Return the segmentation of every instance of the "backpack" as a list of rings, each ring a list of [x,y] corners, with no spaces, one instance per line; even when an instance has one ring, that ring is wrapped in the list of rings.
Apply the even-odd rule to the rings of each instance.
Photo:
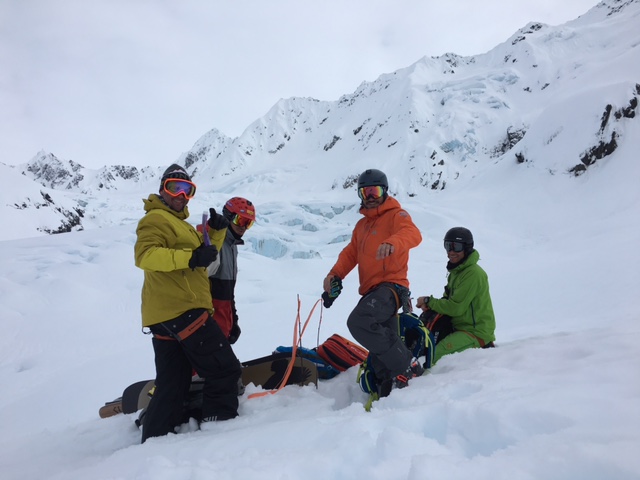
[[[359,345],[337,334],[333,334],[324,342],[314,349],[310,349],[298,346],[297,355],[310,360],[316,364],[318,371],[318,375],[320,379],[329,379],[353,366],[360,365],[367,357],[368,351]],[[293,347],[278,346],[274,352],[290,353]]]
[[[316,365],[319,379],[329,379],[334,377],[340,372],[329,364],[323,359],[320,356],[316,350],[298,346],[296,355],[299,357],[305,358],[311,361]],[[286,353],[290,354],[292,351],[292,347],[288,346],[280,346],[275,349],[273,353]]]
[[[333,334],[327,340],[317,347],[317,352],[322,359],[327,363],[336,369],[341,372],[346,370],[352,366],[359,365],[364,362],[368,355],[368,351],[364,348],[356,343],[352,342],[337,334]]]
[[[398,334],[412,354],[414,358],[425,357],[424,368],[426,369],[430,368],[433,362],[434,348],[433,340],[428,329],[426,327],[420,317],[412,313],[401,313],[396,316],[396,326]],[[370,355],[366,359],[362,364],[358,372],[357,381],[364,392],[369,394],[373,393],[377,393],[377,380],[375,372],[371,364]]]

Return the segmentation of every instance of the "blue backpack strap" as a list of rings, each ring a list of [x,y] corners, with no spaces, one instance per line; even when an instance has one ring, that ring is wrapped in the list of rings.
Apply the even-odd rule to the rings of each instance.
[[[363,392],[368,394],[377,393],[377,384],[375,372],[371,364],[370,354],[360,366],[357,376],[357,381],[360,387]]]
[[[426,370],[432,367],[435,351],[435,345],[432,333],[429,333],[426,339],[426,343],[424,351],[425,361],[422,367]]]
[[[398,333],[415,358],[425,356],[424,369],[431,368],[433,363],[435,342],[434,336],[423,322],[422,318],[412,313],[400,313],[398,316]]]
[[[429,335],[429,331],[419,317],[412,313],[400,313],[397,317],[398,326],[397,327],[397,332],[407,347],[415,358],[423,356],[426,345],[428,344],[427,339]]]

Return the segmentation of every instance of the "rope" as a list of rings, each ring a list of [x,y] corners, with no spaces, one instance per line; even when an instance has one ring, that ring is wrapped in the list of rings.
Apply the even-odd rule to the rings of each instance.
[[[284,375],[281,381],[278,385],[276,389],[259,392],[254,393],[248,396],[248,399],[257,398],[276,393],[286,386],[288,380],[294,367],[298,345],[301,341],[302,337],[317,306],[322,300],[318,299],[312,308],[304,324],[301,329],[301,319],[300,314],[301,302],[298,294],[297,301],[297,312],[296,319],[294,323],[293,343],[292,346],[291,358]]]
[[[320,340],[320,332],[323,316],[323,311],[324,309],[322,305],[321,305],[319,322],[318,323],[317,335],[316,344],[316,349],[319,347],[320,343],[319,338]]]

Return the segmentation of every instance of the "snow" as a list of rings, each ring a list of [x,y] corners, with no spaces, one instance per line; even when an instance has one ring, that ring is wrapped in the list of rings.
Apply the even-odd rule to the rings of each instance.
[[[638,48],[621,48],[631,36],[629,22],[620,43],[613,42],[612,29],[592,34],[591,42],[612,42],[609,62],[592,84],[579,89],[558,88],[540,111],[537,97],[508,98],[539,118],[519,145],[528,161],[517,165],[512,153],[466,162],[442,191],[423,187],[410,161],[404,164],[378,153],[367,156],[341,146],[331,150],[331,163],[309,158],[301,144],[281,160],[239,165],[233,175],[195,178],[199,192],[190,203],[191,223],[211,206],[220,209],[227,198],[240,194],[255,202],[258,218],[239,251],[239,279],[236,291],[242,334],[234,349],[243,362],[269,354],[279,345],[291,345],[298,297],[304,321],[320,295],[322,282],[360,217],[355,190],[341,188],[342,180],[369,166],[385,169],[393,191],[423,233],[423,243],[412,250],[409,275],[413,297],[441,293],[446,280],[443,234],[454,225],[470,227],[489,278],[497,323],[497,348],[445,356],[428,374],[378,402],[367,414],[354,368],[316,386],[289,386],[274,395],[248,399],[258,388],[250,384],[240,402],[240,417],[201,429],[185,424],[179,434],[151,439],[142,446],[133,414],[100,419],[97,410],[131,383],[154,377],[152,341],[140,331],[141,271],[134,266],[135,226],[143,212],[141,199],[157,189],[157,182],[146,176],[132,188],[123,182],[111,190],[64,191],[45,188],[0,163],[5,185],[0,195],[2,219],[0,238],[0,479],[77,479],[343,479],[640,480],[640,326],[638,310],[640,279],[639,177],[640,122],[637,117],[611,121],[619,135],[617,149],[576,177],[566,172],[597,136],[603,106],[622,108],[637,94]],[[345,278],[343,293],[330,309],[315,310],[302,344],[312,348],[335,332],[351,339],[345,320],[358,300],[356,271]],[[44,207],[44,192],[70,210],[77,199],[84,206],[83,231],[32,237],[53,213]],[[489,89],[476,108],[447,118],[450,135],[436,141],[462,140],[475,114],[496,119]],[[501,124],[483,123],[472,134],[497,139],[505,135]],[[565,46],[587,62],[586,48],[567,29]],[[459,90],[447,93],[467,99],[478,77]],[[320,149],[332,138],[315,137]],[[209,171],[221,168],[212,159]]]
[[[473,230],[483,266],[489,274],[498,327],[498,349],[469,351],[445,357],[425,376],[377,403],[369,414],[362,408],[366,397],[355,383],[356,367],[316,386],[289,386],[277,394],[257,399],[240,398],[240,417],[202,432],[186,424],[180,434],[148,440],[143,446],[132,414],[99,419],[96,411],[132,382],[154,377],[152,342],[140,331],[139,302],[142,273],[133,264],[135,225],[127,208],[118,209],[118,203],[141,206],[140,197],[111,198],[111,219],[121,210],[123,224],[52,236],[3,241],[0,251],[0,300],[3,305],[0,374],[4,394],[0,398],[0,470],[3,479],[167,479],[198,478],[419,479],[438,477],[492,479],[640,479],[640,429],[638,369],[640,362],[637,298],[639,262],[637,215],[640,203],[633,187],[639,175],[632,151],[604,161],[581,177],[555,176],[503,162],[456,191],[445,190],[427,199],[399,198],[423,232],[424,242],[411,253],[410,278],[414,295],[439,294],[446,280],[442,235],[451,226],[464,225]],[[288,192],[292,201],[269,204],[267,198],[256,197],[258,220],[240,251],[237,296],[243,334],[234,349],[242,360],[256,358],[292,341],[298,295],[303,321],[320,295],[321,282],[357,219],[355,192],[347,209],[328,192],[324,203],[299,204],[306,192]],[[302,344],[311,348],[335,332],[351,338],[344,321],[358,299],[356,274],[346,278],[344,292],[331,309],[316,310]],[[256,238],[272,237],[291,249],[278,258],[268,245],[258,254]],[[218,194],[202,193],[201,202],[219,206]],[[295,258],[308,243],[317,254]],[[198,221],[198,210],[192,209],[191,221]],[[260,390],[251,384],[246,394]]]

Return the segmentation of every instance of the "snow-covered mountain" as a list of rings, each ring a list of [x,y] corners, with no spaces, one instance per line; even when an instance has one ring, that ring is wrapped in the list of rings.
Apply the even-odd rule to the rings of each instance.
[[[465,183],[498,163],[509,162],[555,174],[582,175],[600,161],[614,160],[618,148],[637,146],[638,138],[629,133],[636,129],[640,92],[640,2],[636,0],[605,0],[577,19],[556,27],[532,22],[486,54],[468,57],[449,54],[434,58],[423,58],[403,69],[383,75],[335,101],[320,101],[309,98],[282,99],[234,140],[214,129],[205,134],[176,161],[187,167],[200,187],[219,192],[244,191],[246,195],[267,195],[274,200],[287,197],[287,187],[274,182],[275,173],[301,186],[311,195],[351,189],[359,172],[372,166],[391,172],[391,190],[395,195],[424,196]],[[163,168],[124,166],[106,166],[98,170],[88,170],[76,161],[59,159],[50,153],[40,152],[30,161],[13,169],[35,183],[21,197],[2,202],[1,209],[26,223],[20,236],[101,226],[102,210],[94,199],[117,192],[143,194],[156,187]],[[30,224],[28,210],[48,205],[54,213],[37,225]],[[84,220],[81,212],[89,206],[91,222]],[[117,208],[111,200],[108,208]]]
[[[18,166],[24,175],[40,183],[44,186],[52,189],[78,191],[85,193],[95,190],[105,190],[116,189],[131,182],[138,182],[146,177],[157,177],[158,171],[149,167],[139,169],[134,166],[115,165],[107,166],[97,170],[90,170],[71,160],[62,160],[52,154],[40,151],[31,161],[24,165]]]
[[[329,184],[317,185],[315,176],[310,188],[349,188],[355,175],[372,163],[389,170],[411,171],[411,181],[402,180],[395,188],[418,196],[426,189],[442,189],[462,176],[468,176],[501,160],[523,163],[545,169],[552,173],[582,173],[598,160],[613,153],[617,144],[624,141],[624,127],[635,115],[640,91],[639,52],[636,46],[640,40],[638,2],[606,1],[572,22],[556,27],[532,23],[521,29],[505,42],[484,55],[465,57],[449,54],[436,58],[424,58],[409,67],[381,76],[374,82],[365,82],[353,93],[331,103],[302,98],[281,99],[264,117],[257,120],[239,137],[230,142],[211,131],[180,159],[202,178],[246,180],[247,172],[256,175],[297,163],[299,157],[335,172]]]
[[[383,76],[332,103],[296,98],[281,101],[234,140],[212,129],[179,159],[194,173],[199,190],[188,206],[195,224],[199,213],[235,195],[247,196],[256,204],[257,220],[238,249],[239,280],[235,292],[242,334],[233,351],[244,361],[267,355],[280,345],[291,345],[295,316],[312,318],[302,344],[312,348],[334,332],[350,338],[346,320],[359,299],[357,271],[345,277],[343,293],[330,310],[313,309],[323,281],[360,217],[353,181],[362,169],[375,166],[386,171],[393,191],[422,232],[423,242],[410,252],[409,276],[413,296],[440,295],[447,276],[443,234],[456,224],[470,228],[489,279],[496,318],[498,348],[445,356],[428,374],[382,400],[367,414],[355,367],[314,387],[288,387],[275,395],[254,399],[240,397],[240,417],[204,431],[185,423],[178,433],[141,444],[134,414],[98,419],[97,409],[120,394],[128,384],[154,376],[152,340],[140,331],[140,294],[144,273],[134,265],[135,227],[143,212],[141,198],[158,189],[160,168],[111,168],[91,170],[44,152],[21,167],[0,166],[5,188],[0,189],[0,306],[0,476],[3,480],[146,479],[304,479],[481,480],[638,480],[640,433],[640,326],[637,293],[640,282],[640,188],[640,122],[637,118],[640,75],[640,1],[606,1],[574,21],[557,28],[531,24],[484,56],[422,59],[408,68]],[[65,235],[44,235],[61,227],[72,231]],[[248,384],[247,393],[262,391]]]

